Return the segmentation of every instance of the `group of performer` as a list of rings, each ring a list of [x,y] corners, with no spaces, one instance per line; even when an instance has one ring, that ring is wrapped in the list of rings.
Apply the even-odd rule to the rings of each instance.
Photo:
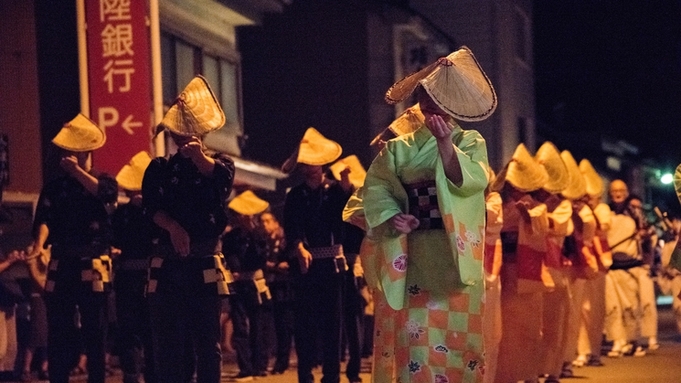
[[[351,383],[360,382],[361,315],[368,300],[374,304],[375,321],[372,380],[376,382],[537,382],[541,376],[549,383],[572,376],[572,366],[600,366],[603,336],[614,343],[608,356],[641,355],[658,347],[654,291],[644,245],[650,240],[634,196],[629,196],[625,183],[617,179],[610,184],[611,207],[601,201],[606,191],[602,179],[587,159],[577,162],[570,152],[545,141],[533,156],[522,142],[504,168],[496,172],[489,166],[485,141],[479,133],[459,125],[485,120],[494,112],[498,101],[494,88],[471,51],[464,47],[395,83],[385,95],[388,103],[417,101],[371,142],[381,150],[365,172],[354,155],[341,159],[342,147],[310,127],[281,170],[300,173],[304,181],[287,192],[281,228],[266,229],[276,220],[268,203],[251,190],[233,194],[235,167],[230,157],[205,150],[201,138],[224,125],[225,115],[205,79],[199,75],[189,83],[163,118],[156,134],[168,134],[177,150],[169,157],[151,158],[145,151],[134,156],[115,178],[92,171],[90,153],[104,145],[107,136],[82,114],[65,125],[52,142],[63,151],[59,164],[66,174],[45,185],[37,205],[32,259],[51,249],[44,294],[47,310],[50,381],[67,383],[75,349],[73,315],[78,311],[88,362],[88,382],[104,382],[107,293],[114,287],[125,353],[120,356],[125,382],[158,382],[220,382],[223,302],[228,298],[239,373],[229,379],[244,382],[268,373],[268,356],[262,341],[263,306],[274,300],[275,318],[290,318],[277,326],[277,357],[272,374],[287,370],[292,331],[297,359],[298,382],[313,383],[312,369],[321,363],[324,383],[341,381],[341,346],[344,333],[350,355],[345,374]],[[361,298],[363,283],[372,294],[371,300]],[[129,202],[116,205],[122,193]]]

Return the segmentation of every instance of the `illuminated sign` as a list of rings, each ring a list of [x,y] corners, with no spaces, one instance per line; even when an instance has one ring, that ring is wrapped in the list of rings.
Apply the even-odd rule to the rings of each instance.
[[[133,155],[143,150],[149,150],[150,142],[152,103],[152,92],[150,80],[150,56],[147,1],[137,0],[85,0],[85,9],[87,32],[87,57],[89,90],[90,118],[94,121],[105,131],[107,138],[106,145],[93,153],[96,169],[115,175],[130,159]]]

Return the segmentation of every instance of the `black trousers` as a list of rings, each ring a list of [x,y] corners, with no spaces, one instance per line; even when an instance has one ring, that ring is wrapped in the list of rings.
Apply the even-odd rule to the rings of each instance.
[[[156,292],[147,294],[149,305],[153,339],[154,367],[160,383],[184,383],[192,376],[194,367],[190,364],[195,361],[197,383],[220,383],[221,360],[220,337],[221,337],[220,314],[222,305],[221,298],[216,292],[209,294],[203,281],[203,264],[198,260],[189,258],[177,260],[164,260],[158,280]]]
[[[241,373],[248,375],[252,375],[262,372],[266,372],[269,357],[264,337],[265,323],[265,305],[270,305],[269,301],[259,302],[257,289],[253,281],[237,281],[233,283],[235,294],[229,296],[230,308],[230,314],[233,326],[232,343],[236,353],[238,365]]]
[[[346,273],[344,302],[343,309],[343,322],[344,338],[347,342],[348,362],[346,368],[346,375],[350,381],[358,381],[361,367],[361,358],[363,343],[362,339],[364,334],[363,331],[363,299],[360,293],[357,279],[351,269]]]
[[[93,292],[89,286],[81,282],[80,268],[76,267],[72,269],[61,268],[60,277],[55,282],[55,291],[46,293],[44,297],[47,310],[48,334],[48,356],[50,383],[69,383],[69,372],[75,364],[81,350],[80,337],[83,341],[87,357],[88,383],[105,383],[105,344],[108,320],[106,311],[108,294],[101,292]],[[76,316],[79,312],[81,329],[76,328]]]
[[[147,275],[146,270],[119,270],[116,274],[116,278],[114,282],[117,320],[119,332],[119,355],[124,383],[139,382],[143,374],[145,383],[157,383],[157,378],[154,370],[151,326],[148,303],[144,293]]]
[[[273,369],[276,371],[283,371],[288,369],[290,360],[294,330],[294,320],[293,301],[288,299],[280,300],[277,298],[276,289],[270,286],[273,296],[272,313],[276,338],[275,361]]]
[[[323,375],[322,383],[338,383],[340,379],[340,366],[342,314],[345,272],[336,272],[336,267],[333,259],[315,259],[307,273],[297,276],[294,282],[295,286],[294,314],[295,318],[295,343],[298,360],[298,383],[313,383],[312,369],[316,363],[317,339],[322,345],[322,371]]]

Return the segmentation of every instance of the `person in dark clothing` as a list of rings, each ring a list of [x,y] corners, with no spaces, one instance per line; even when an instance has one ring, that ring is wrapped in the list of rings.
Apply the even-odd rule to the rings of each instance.
[[[143,213],[141,188],[143,175],[152,158],[147,152],[142,151],[134,156],[120,171],[116,178],[119,186],[129,199],[128,203],[119,206],[114,213],[112,219],[114,234],[114,255],[115,279],[114,284],[116,312],[119,329],[120,347],[119,356],[124,383],[139,383],[143,373],[145,383],[153,383],[157,381],[153,366],[151,332],[148,304],[144,293],[147,279],[147,269],[153,246],[152,224]]]
[[[343,311],[343,349],[347,348],[348,360],[346,367],[346,375],[350,383],[361,383],[360,373],[364,333],[364,309],[366,305],[365,299],[361,294],[361,290],[366,284],[363,271],[359,257],[361,244],[365,236],[364,229],[349,223],[345,223],[345,238],[343,244],[344,253],[349,268],[345,272],[345,284]],[[341,181],[343,173],[349,169],[347,176],[353,188],[357,190],[363,185],[366,172],[356,155],[351,155],[335,162],[329,169],[335,179]]]
[[[344,253],[347,259],[348,269],[345,273],[345,292],[343,310],[343,322],[344,338],[347,343],[348,361],[346,368],[346,375],[350,383],[361,383],[360,373],[363,344],[364,328],[364,313],[365,301],[361,294],[361,290],[366,283],[363,277],[363,273],[359,256],[360,245],[365,234],[363,230],[356,226],[346,223],[346,239],[343,245],[344,249]]]
[[[268,353],[264,340],[264,323],[265,306],[270,304],[271,296],[263,272],[266,261],[266,237],[258,228],[257,216],[269,207],[269,203],[259,198],[251,191],[245,191],[230,201],[228,208],[236,214],[236,223],[223,237],[223,250],[227,263],[235,279],[234,286],[235,294],[229,296],[230,312],[233,324],[232,344],[236,352],[239,373],[230,379],[234,381],[250,381],[255,376],[267,376]]]
[[[196,370],[197,382],[218,383],[221,376],[220,315],[223,296],[228,295],[231,275],[224,265],[220,241],[227,222],[225,203],[231,190],[235,172],[234,163],[230,158],[218,155],[208,156],[202,144],[202,136],[223,126],[225,122],[224,113],[205,79],[198,75],[184,89],[159,125],[159,130],[167,130],[178,149],[170,158],[160,157],[152,160],[145,172],[142,187],[144,214],[161,229],[156,254],[151,258],[147,288],[154,346],[155,370],[160,382],[184,382],[190,369],[185,362],[193,359],[186,346],[188,340],[193,341],[196,355]]]
[[[322,166],[333,162],[340,156],[342,149],[339,144],[326,138],[313,128],[308,128],[298,148],[281,169],[288,173],[297,165],[306,181],[292,188],[286,196],[284,211],[284,228],[290,260],[296,264],[291,266],[294,282],[295,345],[298,358],[298,383],[313,383],[312,369],[315,364],[317,339],[321,340],[323,353],[322,383],[336,383],[340,381],[340,346],[343,304],[344,282],[348,267],[343,251],[345,225],[342,219],[342,211],[353,190],[348,178],[348,171],[344,171],[341,183],[327,178],[322,170]]]
[[[267,259],[265,271],[265,275],[272,297],[272,308],[271,313],[276,337],[275,360],[271,374],[282,374],[289,368],[290,354],[292,346],[294,321],[292,304],[294,297],[288,261],[285,257],[286,242],[283,229],[275,216],[270,212],[266,211],[260,215],[260,220],[266,235],[266,253]]]
[[[117,183],[110,175],[94,173],[90,163],[90,152],[103,146],[106,136],[93,121],[80,114],[59,130],[52,142],[64,151],[59,164],[66,174],[46,184],[41,193],[34,218],[35,240],[31,256],[37,257],[47,246],[51,244],[51,257],[45,289],[45,297],[48,325],[48,356],[50,382],[69,382],[69,372],[79,351],[74,316],[78,309],[87,358],[88,382],[105,382],[106,303],[111,284],[110,275],[111,268],[110,249],[112,237],[112,228],[109,214],[117,199]]]

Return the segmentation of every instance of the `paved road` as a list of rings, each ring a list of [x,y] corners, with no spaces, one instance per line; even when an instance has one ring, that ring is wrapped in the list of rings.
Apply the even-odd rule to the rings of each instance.
[[[671,309],[667,306],[659,309],[659,338],[661,346],[659,350],[654,351],[643,357],[626,357],[614,359],[605,357],[603,359],[605,366],[601,367],[583,367],[574,369],[576,377],[569,379],[561,379],[562,383],[681,383],[681,335],[677,334]],[[261,383],[297,383],[297,376],[294,370],[290,369],[282,375],[269,376],[255,379],[254,382]],[[228,381],[227,376],[238,372],[236,365],[232,363],[226,363],[223,368],[224,382]],[[365,383],[370,382],[370,360],[364,360],[362,378]],[[107,378],[107,383],[122,383],[122,378],[119,371],[113,376]],[[314,373],[317,383],[321,378],[321,371],[315,369]],[[71,379],[73,383],[84,381],[83,377]],[[348,381],[343,375],[341,383]]]

